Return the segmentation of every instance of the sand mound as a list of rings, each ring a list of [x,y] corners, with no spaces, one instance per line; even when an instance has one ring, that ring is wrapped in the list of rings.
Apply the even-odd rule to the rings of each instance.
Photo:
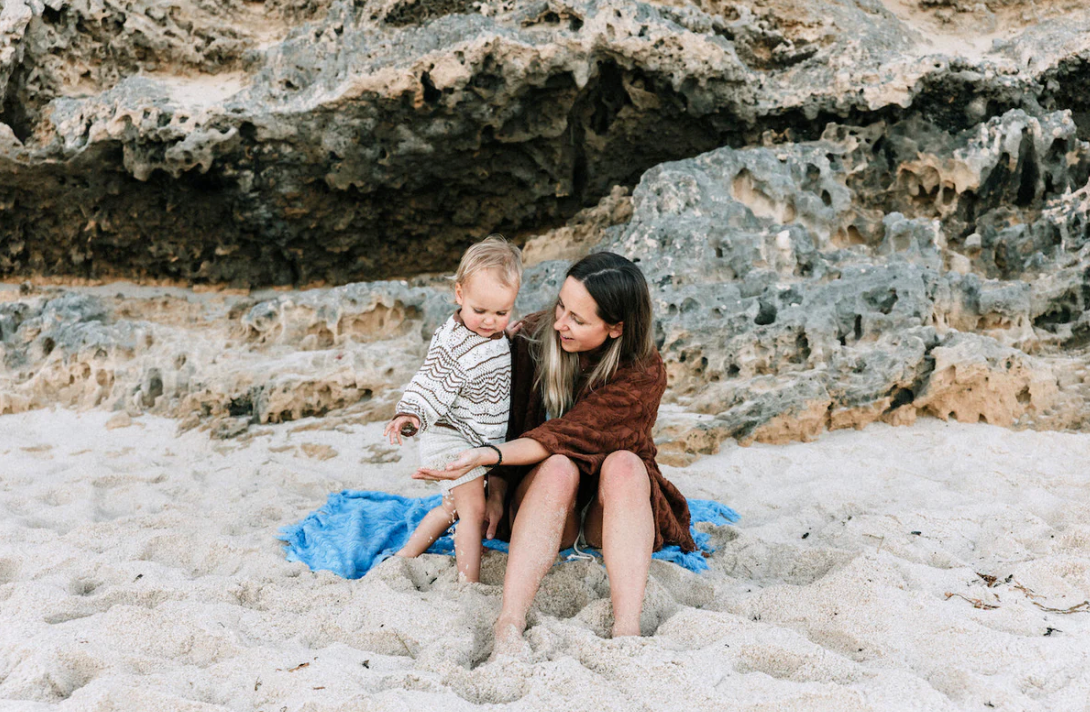
[[[332,710],[470,709],[485,703],[527,710],[830,710],[1083,709],[1090,694],[1090,478],[1090,435],[1024,432],[923,420],[913,427],[831,433],[814,442],[780,446],[727,447],[719,454],[667,472],[688,496],[726,501],[744,515],[739,526],[711,529],[718,548],[704,576],[654,561],[640,639],[608,640],[611,613],[605,571],[597,562],[576,562],[556,567],[544,581],[521,654],[491,662],[491,625],[499,607],[505,555],[486,554],[481,584],[458,584],[452,559],[436,556],[386,561],[362,580],[349,581],[284,560],[275,532],[323,503],[328,492],[347,487],[426,495],[430,490],[407,477],[415,456],[374,448],[382,425],[313,428],[317,421],[262,427],[246,441],[214,441],[196,430],[177,436],[174,421],[147,416],[108,430],[109,413],[41,410],[0,418],[5,467],[0,484],[0,708],[16,710]]]

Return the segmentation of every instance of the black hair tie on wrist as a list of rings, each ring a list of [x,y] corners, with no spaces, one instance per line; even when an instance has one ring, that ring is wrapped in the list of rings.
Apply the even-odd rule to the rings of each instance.
[[[493,450],[496,452],[498,460],[492,467],[496,467],[502,464],[502,453],[498,447],[487,442],[484,446]]]

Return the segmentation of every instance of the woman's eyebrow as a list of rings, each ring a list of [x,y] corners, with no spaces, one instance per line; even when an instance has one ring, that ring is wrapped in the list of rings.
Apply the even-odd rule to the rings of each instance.
[[[568,309],[569,314],[579,320],[586,321],[580,315]],[[557,300],[558,304],[563,308],[566,308],[561,298],[558,295]]]

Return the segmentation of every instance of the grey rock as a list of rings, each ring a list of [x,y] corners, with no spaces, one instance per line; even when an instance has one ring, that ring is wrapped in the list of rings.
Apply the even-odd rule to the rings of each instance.
[[[259,16],[249,3],[193,0],[168,8],[146,0],[98,4],[13,0],[6,4],[0,31],[0,120],[11,129],[0,133],[0,274],[154,278],[246,286],[350,282],[451,270],[464,246],[496,230],[514,234],[554,227],[620,185],[632,186],[650,167],[721,147],[816,138],[828,122],[859,124],[916,116],[947,131],[970,127],[1013,107],[1073,110],[1080,122],[1087,113],[1084,68],[1090,49],[1086,8],[1036,9],[1030,19],[1008,14],[1008,4],[986,14],[1015,31],[1003,46],[960,57],[928,47],[931,30],[975,15],[975,9],[922,7],[911,17],[896,16],[875,0],[692,6],[619,0],[529,0],[431,3],[414,0],[298,0],[264,4]],[[983,241],[984,260],[1022,238],[996,222]],[[1029,191],[1029,178],[1011,189]]]
[[[153,413],[180,418],[183,430],[200,425],[212,428],[214,437],[235,437],[252,424],[293,420],[338,411],[347,417],[364,419],[385,416],[423,356],[431,330],[452,312],[450,290],[440,287],[411,287],[404,283],[388,282],[295,293],[262,300],[232,295],[198,295],[182,290],[153,289],[148,293],[108,295],[77,290],[42,289],[35,295],[0,303],[0,412],[14,412],[51,405]]]
[[[951,134],[917,121],[858,129],[830,126],[823,141],[765,148],[724,149],[651,169],[633,192],[633,217],[627,225],[610,228],[601,246],[639,260],[652,284],[659,322],[657,336],[672,381],[668,397],[690,412],[714,415],[693,427],[724,437],[777,440],[814,436],[824,428],[861,426],[879,419],[905,423],[919,413],[1009,425],[1024,417],[1062,427],[1075,422],[1080,407],[1058,395],[1058,378],[1043,351],[1047,345],[1077,349],[1083,341],[1090,291],[1084,288],[1090,264],[1085,232],[1071,227],[1079,221],[1072,185],[1087,185],[1088,144],[1077,139],[1070,117],[1058,114],[1035,118],[1014,110],[975,129]],[[676,424],[664,427],[664,439],[683,437]],[[981,250],[964,247],[968,236],[977,235]],[[1023,229],[997,230],[1001,221]]]

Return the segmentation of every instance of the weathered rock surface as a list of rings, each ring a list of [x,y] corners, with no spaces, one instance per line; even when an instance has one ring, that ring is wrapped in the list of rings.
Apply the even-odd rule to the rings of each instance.
[[[629,197],[619,190],[563,229],[529,243],[564,254],[528,268],[519,302],[522,313],[548,306],[570,259],[593,247],[615,250],[640,262],[654,289],[657,340],[669,368],[670,388],[659,430],[665,458],[675,463],[716,450],[723,439],[783,441],[873,422],[910,423],[920,414],[1010,427],[1085,428],[1090,397],[1090,227],[1086,211],[1090,185],[1090,147],[1065,112],[1034,117],[1016,109],[975,128],[953,133],[915,119],[856,128],[832,125],[819,141],[735,150],[726,148],[651,169]],[[262,298],[147,288],[115,297],[106,287],[10,296],[0,308],[4,366],[0,411],[13,412],[53,403],[175,415],[186,428],[205,422],[217,437],[239,436],[252,423],[276,422],[337,411],[355,419],[385,418],[425,351],[427,337],[451,309],[449,283],[439,277],[414,281],[363,283]]]
[[[8,0],[0,19],[0,274],[154,278],[251,286],[368,280],[451,268],[464,245],[497,229],[512,234],[554,227],[620,185],[632,186],[651,166],[729,145],[817,138],[829,121],[859,125],[917,115],[945,130],[970,127],[1013,107],[1071,110],[1089,132],[1090,13],[1075,0],[970,3],[893,0],[634,2],[627,0],[531,0],[426,2],[422,0],[290,0],[261,4],[196,0],[167,6],[147,0]]]
[[[409,379],[423,358],[429,333],[448,310],[434,289],[410,288],[403,283],[361,284],[329,290],[295,293],[258,302],[238,295],[196,295],[180,290],[140,290],[108,294],[103,290],[70,291],[50,289],[0,304],[0,334],[3,340],[3,368],[0,372],[0,414],[57,404],[79,408],[104,408],[138,415],[146,411],[181,417],[184,429],[203,423],[212,427],[214,436],[229,437],[243,433],[251,423],[281,422],[343,410],[352,418],[374,419],[385,415],[396,388]]]
[[[914,119],[895,124],[853,128],[831,125],[822,141],[740,150],[726,148],[650,170],[633,193],[633,219],[626,225],[612,228],[601,246],[640,259],[656,290],[661,329],[659,338],[672,378],[671,397],[687,410],[714,416],[696,420],[697,434],[686,434],[685,417],[672,430],[685,450],[713,450],[724,436],[775,441],[811,437],[825,429],[862,426],[872,421],[910,422],[920,413],[972,422],[1068,427],[1086,424],[1086,347],[1090,342],[1090,247],[1085,200],[1090,169],[1090,150],[1067,113],[1032,117],[1017,109],[975,128],[953,134]]]
[[[654,288],[658,340],[672,379],[659,429],[665,457],[681,462],[730,438],[780,441],[873,422],[909,423],[920,414],[1022,427],[1079,428],[1088,426],[1090,323],[1090,12],[1078,2],[851,0],[716,3],[525,0],[498,3],[287,0],[261,8],[242,2],[162,6],[142,1],[10,0],[0,16],[0,274],[87,281],[85,288],[32,287],[0,293],[0,413],[52,405],[169,414],[221,437],[241,437],[250,425],[329,413],[364,420],[384,417],[423,355],[429,333],[450,310],[449,285],[438,275],[286,293],[195,293],[183,289],[92,286],[112,276],[242,286],[345,281],[449,270],[466,243],[498,228],[526,242],[527,273],[519,305],[523,312],[547,306],[568,261],[600,247],[638,258]]]

